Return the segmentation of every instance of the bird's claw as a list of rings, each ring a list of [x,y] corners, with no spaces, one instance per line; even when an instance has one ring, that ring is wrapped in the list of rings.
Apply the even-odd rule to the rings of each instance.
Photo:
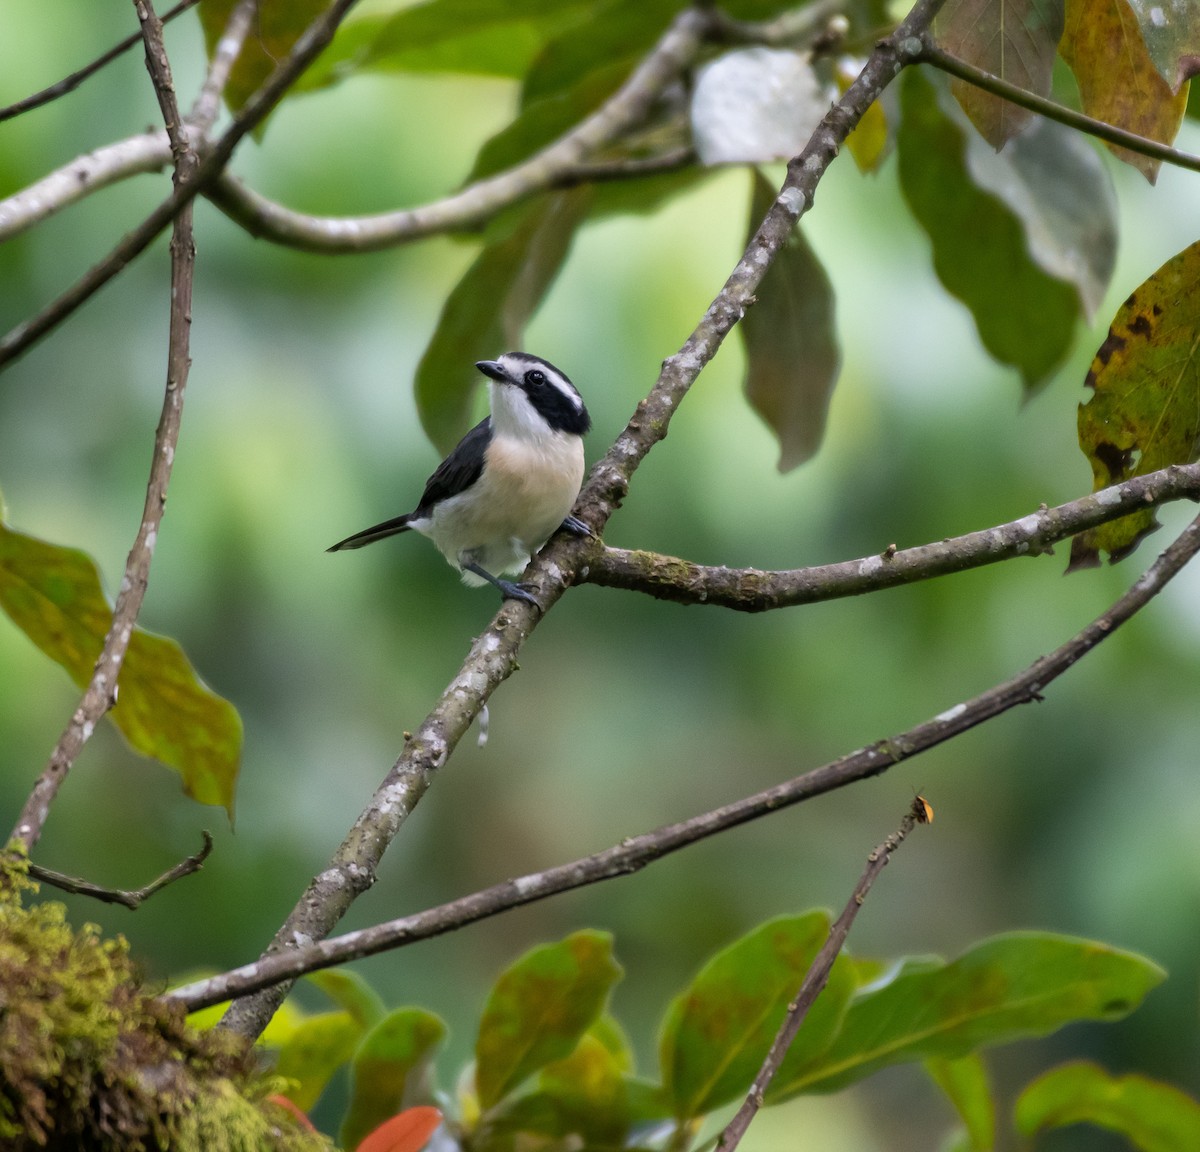
[[[541,609],[541,605],[533,593],[532,585],[504,580],[497,580],[497,586],[501,592],[504,599],[514,599],[523,601]]]
[[[592,529],[584,522],[573,515],[567,515],[560,528],[577,537],[595,537]]]

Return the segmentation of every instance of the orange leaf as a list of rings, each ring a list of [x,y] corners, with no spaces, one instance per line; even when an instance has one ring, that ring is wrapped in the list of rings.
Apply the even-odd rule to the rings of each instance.
[[[1067,0],[1066,24],[1059,51],[1078,81],[1083,112],[1088,115],[1168,145],[1174,140],[1184,116],[1189,93],[1186,82],[1174,93],[1156,69],[1142,36],[1134,12],[1126,0]],[[1151,184],[1155,182],[1161,161],[1109,144],[1109,149],[1123,161],[1139,169]]]
[[[356,1152],[420,1152],[442,1121],[442,1113],[435,1107],[423,1105],[407,1109],[386,1121],[370,1133],[358,1146]]]
[[[290,1099],[280,1094],[272,1094],[265,1098],[267,1102],[274,1104],[288,1112],[306,1129],[315,1132],[317,1130],[303,1110]]]

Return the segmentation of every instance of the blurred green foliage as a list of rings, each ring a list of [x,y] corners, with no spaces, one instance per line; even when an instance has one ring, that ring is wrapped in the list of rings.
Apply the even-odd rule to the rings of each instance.
[[[203,870],[130,913],[69,898],[73,917],[125,933],[150,979],[252,959],[333,848],[496,606],[492,593],[464,589],[426,541],[405,537],[361,553],[327,556],[322,549],[354,527],[405,509],[438,458],[419,430],[411,383],[447,293],[478,253],[478,244],[443,238],[372,256],[319,258],[252,241],[201,201],[191,380],[175,472],[142,623],[178,639],[208,684],[236,704],[246,728],[236,834],[106,730],[92,741],[62,792],[37,853],[39,862],[115,886],[138,886],[196,847],[200,827],[213,826],[218,848]],[[1078,933],[1153,956],[1171,977],[1127,1023],[1070,1030],[1069,1052],[1178,1083],[1195,1083],[1200,794],[1194,785],[1199,576],[1187,571],[1150,609],[1051,688],[1044,703],[1013,713],[882,778],[700,844],[631,879],[583,890],[360,964],[387,1003],[421,1003],[449,1021],[448,1067],[463,1064],[486,990],[513,952],[588,925],[614,931],[630,974],[612,1001],[647,1064],[662,1003],[717,945],[770,916],[843,899],[869,850],[894,825],[919,785],[939,819],[888,871],[854,931],[858,955],[961,951],[982,935],[1028,926]],[[387,856],[377,885],[346,921],[358,927],[573,857],[788,777],[936,713],[1017,670],[1082,626],[1127,587],[1190,510],[1169,508],[1164,531],[1125,564],[1061,578],[1066,555],[1008,564],[874,596],[749,619],[586,587],[568,594],[522,652],[522,670],[492,699],[490,743],[461,747]],[[845,361],[820,453],[786,478],[776,473],[777,444],[741,399],[742,350],[732,341],[702,377],[606,531],[610,543],[673,552],[699,561],[770,568],[847,558],[983,527],[1084,493],[1090,478],[1074,436],[1083,378],[1120,299],[1200,232],[1195,176],[1164,168],[1156,190],[1111,161],[1122,217],[1117,270],[1095,326],[1034,400],[983,352],[967,312],[936,285],[926,243],[903,209],[894,157],[866,179],[844,158],[828,173],[804,229],[833,280]],[[137,524],[165,370],[167,252],[163,241],[0,379],[0,481],[14,528],[92,554],[112,596]],[[718,173],[652,217],[617,215],[584,227],[525,341],[574,378],[595,417],[588,458],[600,456],[718,289],[741,249],[749,194],[743,173]],[[515,82],[482,76],[365,76],[283,106],[232,166],[256,188],[301,210],[352,213],[418,203],[453,188],[520,101]],[[826,1149],[928,1149],[952,1123],[950,1110],[917,1072],[899,1068],[848,1094],[775,1108],[752,1127],[746,1149]],[[91,148],[159,120],[142,62],[132,53],[70,97],[0,127],[0,196]],[[0,249],[0,317],[7,330],[96,260],[167,188],[165,174],[109,188]],[[0,619],[0,808],[15,814],[76,701],[69,679]],[[5,101],[51,82],[133,29],[131,8],[72,0],[5,8],[0,64]],[[994,1071],[1003,1094],[1066,1052],[1058,1038],[1004,1052]],[[193,92],[204,62],[200,27],[186,16],[167,30],[179,89]],[[345,1112],[345,1084],[322,1107]]]

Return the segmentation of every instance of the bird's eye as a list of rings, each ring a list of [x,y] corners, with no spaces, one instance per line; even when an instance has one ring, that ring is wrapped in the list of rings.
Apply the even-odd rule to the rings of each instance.
[[[542,371],[534,369],[526,373],[525,377],[525,381],[527,385],[533,388],[539,388],[546,383],[546,376]]]

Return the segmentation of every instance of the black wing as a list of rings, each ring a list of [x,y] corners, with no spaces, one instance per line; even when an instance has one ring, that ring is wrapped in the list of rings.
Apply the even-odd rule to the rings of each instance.
[[[428,479],[420,502],[409,518],[419,518],[428,514],[435,505],[468,489],[479,479],[483,469],[485,452],[493,434],[490,416],[485,418],[465,435],[456,447]]]
[[[413,512],[386,521],[361,531],[331,546],[327,552],[358,548],[395,534],[408,530],[410,521],[427,516],[436,504],[464,491],[477,481],[482,472],[485,451],[492,438],[491,419],[487,417],[466,434],[456,447],[428,479],[419,504]]]

